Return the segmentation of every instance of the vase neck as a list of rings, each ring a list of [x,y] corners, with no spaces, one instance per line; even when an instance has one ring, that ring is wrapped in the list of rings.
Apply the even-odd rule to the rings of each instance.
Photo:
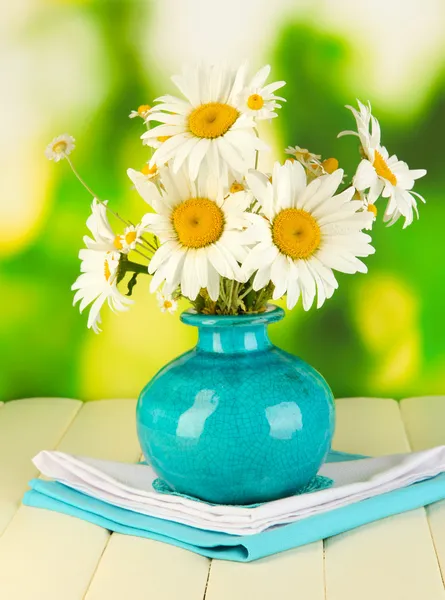
[[[243,325],[241,326],[233,325],[225,327],[198,327],[199,335],[197,349],[208,352],[228,354],[264,351],[272,346],[268,336],[266,323],[255,325]]]
[[[234,316],[201,315],[189,310],[181,314],[181,319],[184,323],[196,326],[199,332],[197,348],[202,351],[223,354],[231,354],[263,351],[272,347],[266,327],[271,323],[281,320],[285,314],[281,308],[270,306],[262,313]]]

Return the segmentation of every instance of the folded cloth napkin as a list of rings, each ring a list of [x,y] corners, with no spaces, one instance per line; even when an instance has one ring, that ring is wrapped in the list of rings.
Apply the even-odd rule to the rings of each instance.
[[[359,458],[355,460],[344,460],[344,455],[334,455],[322,468],[319,474],[334,480],[333,486],[328,489],[293,496],[249,507],[214,505],[179,495],[160,493],[153,489],[152,484],[156,476],[150,465],[133,465],[73,456],[56,451],[40,453],[33,459],[34,463],[43,474],[84,495],[121,509],[207,531],[240,536],[254,535],[284,525],[305,520],[387,493],[436,476],[445,471],[445,445],[421,452],[386,456],[377,458]],[[40,493],[44,493],[48,482],[42,482],[31,486]]]

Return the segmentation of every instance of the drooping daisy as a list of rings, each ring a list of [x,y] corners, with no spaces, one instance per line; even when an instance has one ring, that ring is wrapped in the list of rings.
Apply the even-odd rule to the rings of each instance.
[[[255,151],[269,149],[255,134],[255,120],[252,114],[248,114],[240,100],[245,87],[246,70],[244,66],[235,71],[214,67],[195,67],[187,70],[180,76],[172,77],[173,81],[184,96],[185,100],[169,95],[163,96],[157,99],[158,104],[150,111],[147,120],[161,123],[143,134],[142,138],[150,144],[151,140],[168,137],[156,150],[149,164],[161,166],[172,159],[173,172],[177,172],[185,162],[191,179],[195,180],[203,161],[209,166],[209,171],[228,181],[229,173],[239,177],[253,163]]]
[[[91,214],[88,218],[86,224],[94,239],[88,236],[84,236],[83,241],[88,249],[108,252],[112,252],[118,250],[120,245],[119,236],[115,234],[108,220],[106,208],[107,200],[103,205],[94,197],[91,207]]]
[[[140,105],[137,110],[132,110],[129,115],[129,118],[134,118],[139,117],[145,120],[151,108],[151,106],[147,104],[143,105]]]
[[[251,115],[257,120],[270,119],[278,116],[275,110],[282,107],[278,102],[286,102],[284,98],[275,95],[273,93],[285,85],[286,81],[280,81],[264,85],[269,76],[271,69],[270,65],[266,65],[258,71],[247,85],[243,91],[240,99],[241,107],[244,106],[244,111]]]
[[[88,249],[110,252],[118,251],[126,254],[135,249],[137,245],[141,242],[141,237],[145,230],[141,224],[135,225],[130,225],[125,228],[123,234],[116,234],[113,230],[108,220],[106,207],[107,201],[100,203],[97,199],[93,199],[91,210],[91,214],[87,220],[87,226],[93,236],[93,240],[90,236],[84,236],[83,241]]]
[[[53,160],[57,162],[64,159],[74,150],[75,146],[75,139],[71,136],[67,134],[63,134],[54,138],[48,145],[45,150],[45,155],[49,160]]]
[[[298,146],[292,147],[290,146],[284,151],[290,155],[304,166],[310,179],[314,179],[323,175],[332,173],[338,169],[338,160],[334,158],[329,158],[325,160],[321,161],[321,155],[314,154],[307,149]]]
[[[96,333],[100,332],[101,317],[100,310],[106,301],[113,311],[125,311],[133,301],[120,293],[117,287],[117,278],[121,254],[117,252],[113,252],[87,249],[81,249],[78,255],[81,260],[81,274],[73,285],[71,289],[76,291],[73,302],[74,306],[80,300],[80,313],[91,304],[87,325]]]
[[[177,309],[178,304],[171,294],[166,294],[162,291],[158,291],[156,295],[159,307],[161,312],[165,313],[166,312],[173,314]]]
[[[371,230],[376,219],[377,218],[378,210],[374,203],[370,203],[368,196],[362,191],[356,190],[356,191],[353,197],[354,200],[358,200],[362,201],[363,211],[370,213],[372,218],[369,222],[364,228],[368,230]]]
[[[146,214],[142,219],[142,224],[146,230],[156,235],[162,243],[149,263],[149,273],[153,274],[150,289],[153,293],[164,281],[163,293],[172,294],[180,284],[182,294],[192,300],[196,299],[201,288],[206,288],[211,299],[215,301],[219,298],[220,276],[237,281],[244,281],[243,273],[238,263],[245,259],[246,253],[246,245],[253,242],[254,238],[249,236],[249,221],[245,213],[246,203],[237,198],[238,194],[228,194],[215,178],[202,172],[196,181],[192,181],[183,169],[174,176],[167,166],[161,170],[162,187],[161,191],[150,181],[141,179],[138,174],[130,169],[128,173],[138,191],[155,212]]]
[[[287,294],[287,308],[293,308],[301,295],[304,309],[309,310],[317,293],[317,307],[321,306],[326,298],[330,298],[338,286],[332,269],[347,273],[366,272],[368,267],[357,257],[364,257],[374,253],[370,236],[361,231],[370,220],[370,215],[362,211],[362,202],[351,200],[355,191],[352,187],[335,195],[343,177],[342,169],[314,180],[308,185],[304,168],[298,161],[288,161],[283,165],[276,163],[273,170],[272,183],[259,171],[250,171],[247,177],[250,187],[261,204],[265,219],[256,215],[251,216],[259,243],[251,250],[243,264],[246,276],[250,276],[256,271],[253,283],[253,290],[260,290],[271,281],[275,287],[272,298],[277,299]]]
[[[381,145],[381,132],[378,120],[372,115],[370,106],[366,107],[359,102],[359,111],[348,105],[356,120],[358,132],[346,131],[338,135],[346,135],[351,134],[359,137],[364,158],[359,165],[353,180],[353,184],[358,191],[368,190],[368,202],[373,205],[380,196],[389,199],[383,219],[391,225],[403,216],[405,220],[404,228],[411,224],[413,220],[414,212],[418,215],[416,197],[425,202],[424,198],[412,190],[415,180],[424,176],[428,172],[424,169],[410,170],[406,162],[398,160],[396,155],[390,156],[386,148]]]

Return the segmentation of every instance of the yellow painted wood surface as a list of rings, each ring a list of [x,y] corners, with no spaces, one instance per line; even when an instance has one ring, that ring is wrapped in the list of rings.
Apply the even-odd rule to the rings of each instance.
[[[290,600],[445,600],[445,502],[385,519],[335,537],[248,564],[206,559],[185,550],[150,540],[110,533],[96,526],[68,516],[19,505],[27,482],[38,474],[29,459],[40,450],[57,448],[66,452],[134,463],[141,456],[135,429],[135,402],[131,400],[109,400],[83,404],[77,400],[43,398],[14,401],[0,406],[0,600],[183,600],[242,600],[246,598]],[[445,443],[445,397],[408,398],[399,403],[389,399],[369,398],[350,398],[337,400],[337,424],[333,448],[345,451],[374,455],[417,450]]]

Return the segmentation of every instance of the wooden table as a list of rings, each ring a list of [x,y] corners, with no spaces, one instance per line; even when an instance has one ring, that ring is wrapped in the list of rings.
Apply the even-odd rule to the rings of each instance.
[[[0,406],[0,600],[159,600],[324,600],[445,600],[445,501],[361,527],[351,532],[248,564],[211,560],[172,546],[145,539],[110,533],[99,527],[68,516],[20,505],[29,479],[38,475],[30,460],[39,450],[56,448],[66,452],[119,461],[139,461],[140,451],[135,430],[135,400],[111,400],[83,403],[77,400],[36,398],[10,402]],[[344,451],[374,455],[418,450],[445,443],[445,397],[408,398],[399,403],[389,399],[351,398],[337,400],[338,420],[334,448]]]

